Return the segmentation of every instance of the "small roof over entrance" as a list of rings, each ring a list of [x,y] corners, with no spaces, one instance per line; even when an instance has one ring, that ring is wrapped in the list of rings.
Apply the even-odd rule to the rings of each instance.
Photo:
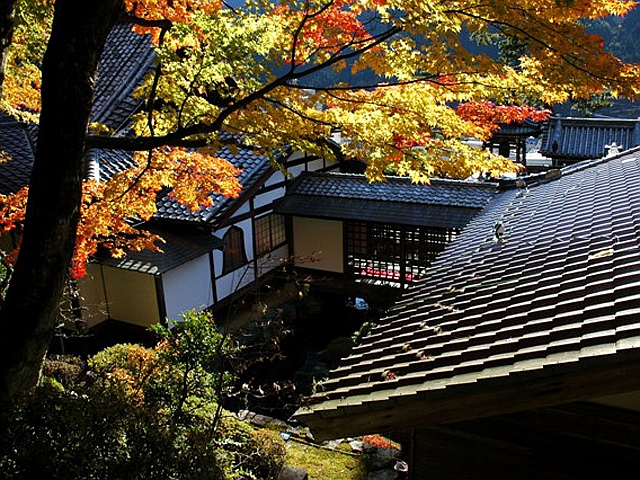
[[[369,182],[363,175],[338,173],[314,173],[302,175],[291,185],[286,197],[279,201],[275,209],[277,213],[299,216],[340,220],[350,220],[446,228],[462,228],[496,196],[497,183],[472,181],[441,180],[433,179],[430,184],[417,184],[405,177],[388,177],[386,182]]]

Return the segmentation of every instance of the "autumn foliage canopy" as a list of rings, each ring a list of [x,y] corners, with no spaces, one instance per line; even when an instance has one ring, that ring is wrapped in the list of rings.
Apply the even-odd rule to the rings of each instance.
[[[602,38],[586,33],[583,20],[627,13],[636,2],[612,0],[515,0],[511,1],[367,0],[250,0],[238,7],[216,0],[125,0],[122,19],[138,33],[150,35],[157,62],[135,93],[141,106],[128,127],[134,133],[126,136],[94,124],[86,139],[87,147],[133,151],[135,166],[103,182],[85,181],[72,275],[82,276],[87,259],[102,245],[118,257],[128,249],[159,248],[160,238],[131,226],[154,216],[156,196],[170,190],[175,200],[195,210],[210,206],[212,194],[238,195],[238,171],[215,153],[237,139],[268,156],[286,147],[333,159],[358,159],[366,161],[368,178],[380,181],[389,170],[421,182],[438,175],[462,179],[476,172],[500,173],[514,168],[506,159],[465,145],[463,138],[487,139],[500,123],[545,118],[552,104],[605,91],[617,96],[635,97],[640,89],[638,66],[625,63],[603,50]],[[52,19],[53,0],[17,0],[16,21],[0,106],[5,112],[26,121],[37,121],[39,109],[40,66]],[[503,62],[475,47],[471,52],[465,39],[483,39],[482,44],[497,36],[513,38],[523,47],[517,62]],[[16,228],[23,219],[27,196],[26,189],[1,198],[3,231]],[[335,130],[341,131],[341,145],[327,141]],[[343,83],[338,80],[346,70],[358,81]]]

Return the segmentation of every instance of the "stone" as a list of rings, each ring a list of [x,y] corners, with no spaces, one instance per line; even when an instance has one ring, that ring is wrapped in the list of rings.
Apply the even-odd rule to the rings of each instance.
[[[326,446],[331,449],[335,449],[338,448],[339,445],[343,443],[343,439],[335,439],[327,442],[326,441]]]
[[[373,469],[376,470],[388,468],[393,468],[397,460],[399,460],[400,455],[400,451],[396,449],[388,448],[376,447],[371,453],[371,464]]]
[[[353,451],[359,452],[363,452],[364,448],[364,442],[357,440],[353,440],[349,442],[349,444]]]
[[[250,420],[253,425],[260,427],[267,427],[270,422],[273,418],[263,415],[259,414],[255,414]]]
[[[288,426],[286,422],[279,419],[273,418],[268,422],[268,426],[271,428],[283,430],[287,428],[287,426]]]
[[[278,475],[276,480],[308,480],[308,473],[304,470],[300,469],[296,467],[286,465],[282,468]]]
[[[387,469],[383,470],[374,471],[367,476],[367,480],[396,480],[396,473],[392,470]]]

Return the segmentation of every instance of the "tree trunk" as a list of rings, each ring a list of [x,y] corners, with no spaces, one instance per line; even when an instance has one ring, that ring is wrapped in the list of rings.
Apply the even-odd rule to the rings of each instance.
[[[28,202],[20,251],[0,317],[0,410],[10,404],[37,384],[43,361],[52,338],[63,286],[74,248],[81,195],[84,147],[92,104],[94,80],[99,60],[106,38],[122,11],[122,0],[57,0],[51,37],[43,60],[42,103],[36,154],[31,178]]]
[[[7,60],[7,52],[12,40],[14,21],[13,23],[14,13],[14,8],[16,0],[4,0],[0,2],[0,98],[2,97],[4,81],[5,77]]]

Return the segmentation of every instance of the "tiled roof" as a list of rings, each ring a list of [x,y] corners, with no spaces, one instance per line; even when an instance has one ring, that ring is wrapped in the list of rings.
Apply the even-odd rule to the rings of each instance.
[[[167,242],[159,246],[163,252],[155,252],[147,250],[136,252],[127,252],[123,258],[113,258],[106,254],[100,254],[95,258],[100,264],[153,275],[160,275],[172,269],[222,246],[222,240],[208,232],[194,229],[190,231],[183,228],[179,231],[158,227],[153,227],[148,230],[159,235]]]
[[[359,415],[365,417],[381,412],[377,418],[392,418],[392,412],[414,404],[425,413],[434,399],[453,399],[465,406],[465,394],[487,394],[497,385],[517,385],[520,380],[550,376],[557,371],[587,369],[594,365],[610,365],[633,357],[640,360],[640,149],[619,156],[563,170],[560,177],[553,175],[537,185],[504,191],[476,217],[432,265],[423,281],[419,281],[325,381],[321,392],[311,399],[311,408],[300,410],[296,416],[321,432],[326,419],[346,419],[343,434],[349,434],[348,425]],[[497,241],[494,233],[498,224],[504,227],[504,236]]]
[[[629,149],[640,145],[640,120],[636,119],[575,118],[568,118],[552,117],[547,123],[543,136],[540,152],[548,157],[572,160],[594,159],[601,158],[607,154],[606,147],[614,143],[622,150]]]
[[[0,162],[0,193],[5,194],[14,193],[24,186],[28,183],[33,164],[35,143],[34,129],[25,124],[17,122],[6,116],[0,116],[0,151],[10,157],[8,161]]]
[[[235,199],[218,195],[213,196],[213,207],[205,208],[195,212],[171,199],[167,194],[158,200],[158,210],[156,217],[161,219],[192,222],[216,223],[233,205],[250,192],[250,187],[272,168],[267,157],[255,154],[250,148],[239,146],[234,153],[225,147],[216,155],[227,160],[242,171],[238,178],[243,188],[241,196]]]
[[[130,25],[121,25],[114,28],[108,38],[99,68],[91,120],[104,123],[117,130],[124,128],[130,116],[140,104],[133,96],[134,89],[151,67],[155,56],[147,37],[132,33]],[[0,193],[12,193],[28,183],[34,157],[35,129],[3,117],[0,121],[0,148],[11,156],[11,161],[0,163]],[[231,209],[236,200],[219,196],[214,197],[214,207],[194,212],[165,196],[159,198],[156,218],[192,222],[215,222]],[[218,154],[243,171],[239,178],[244,187],[249,187],[270,169],[270,165],[266,157],[254,154],[248,147],[239,147],[235,153],[224,147]],[[124,151],[95,149],[88,153],[89,161],[99,163],[101,180],[107,180],[116,173],[125,170],[133,165],[131,152]],[[224,133],[222,138],[229,138]]]
[[[116,130],[121,129],[126,123],[130,116],[139,107],[139,101],[134,98],[132,93],[152,64],[155,55],[148,38],[131,32],[131,25],[120,25],[115,27],[109,35],[101,60],[97,77],[91,121],[103,123]],[[0,193],[13,193],[28,183],[34,159],[37,126],[23,124],[4,116],[0,121],[0,148],[11,156],[11,160],[0,164]],[[131,163],[131,153],[121,152],[91,151],[90,157],[99,158],[104,178],[108,178],[116,172],[127,168]]]
[[[100,180],[105,181],[109,179],[117,173],[122,172],[134,166],[133,157],[132,152],[119,150],[97,149],[93,149],[88,152],[88,154],[91,160],[97,162],[99,166]]]
[[[332,219],[353,220],[425,226],[462,228],[479,211],[495,197],[497,184],[491,183],[443,180],[432,180],[429,185],[412,183],[408,178],[390,177],[384,182],[369,182],[363,175],[334,173],[312,173],[302,175],[293,183],[285,198],[277,204],[276,211],[283,214]]]
[[[543,128],[541,122],[535,122],[529,119],[527,119],[520,123],[503,123],[499,124],[499,129],[494,133],[493,137],[518,137],[537,136],[541,133]]]
[[[94,96],[94,103],[92,109],[92,121],[103,123],[117,130],[125,126],[130,116],[140,106],[140,101],[134,98],[133,91],[141,82],[144,75],[149,72],[155,57],[149,37],[140,35],[133,32],[130,24],[118,25],[110,32],[101,58]]]

